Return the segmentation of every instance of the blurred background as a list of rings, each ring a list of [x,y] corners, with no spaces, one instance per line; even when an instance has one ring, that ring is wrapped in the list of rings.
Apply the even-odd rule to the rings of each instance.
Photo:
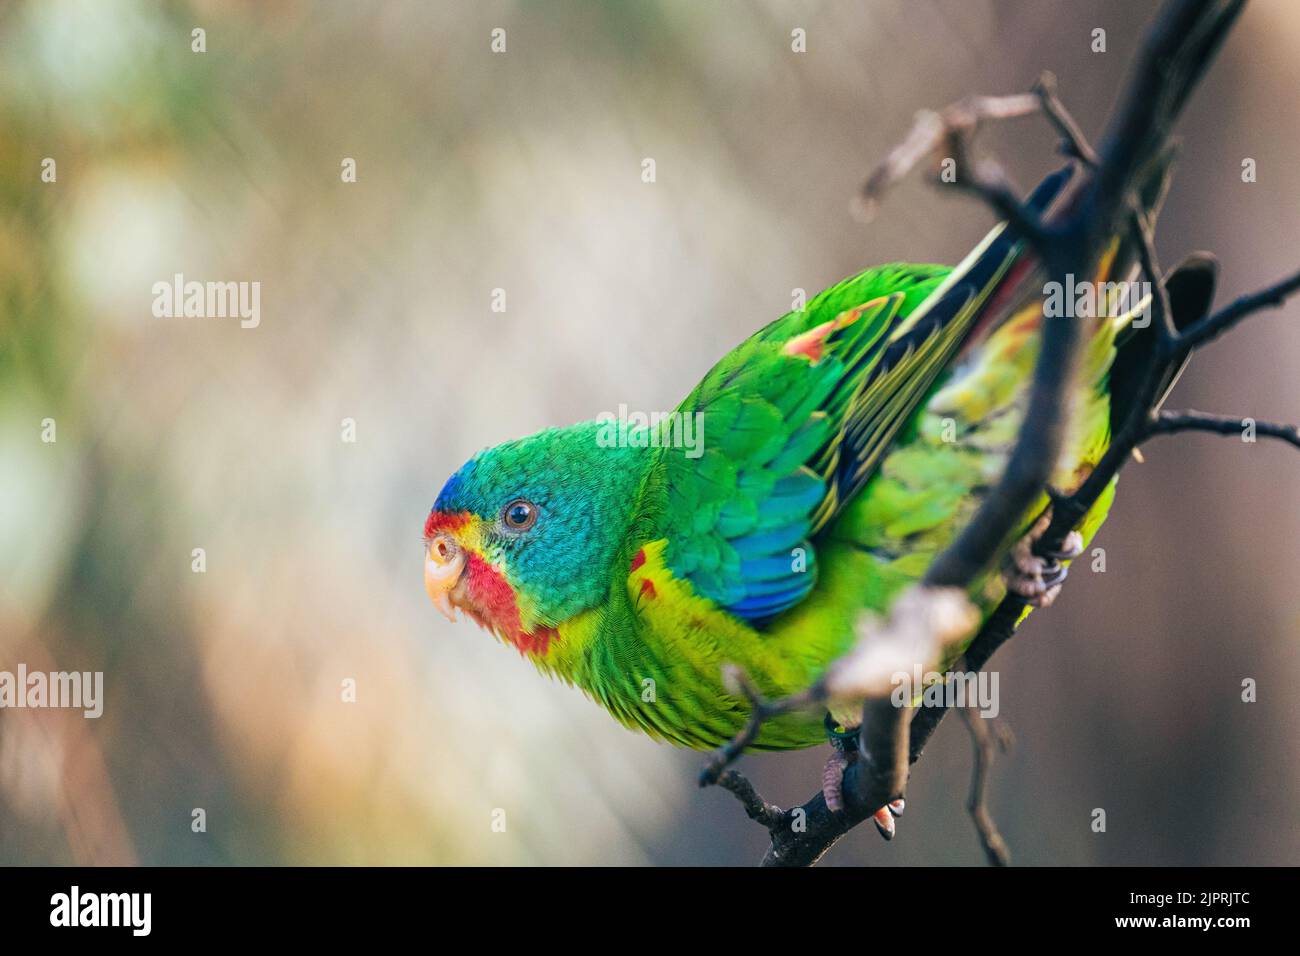
[[[43,0],[0,7],[0,669],[104,671],[103,718],[49,710],[0,710],[0,863],[299,864],[749,864],[767,843],[727,793],[695,789],[701,758],[637,736],[473,627],[438,617],[421,588],[421,524],[443,479],[481,446],[617,408],[670,409],[726,349],[790,307],[794,288],[813,292],[869,264],[901,259],[957,262],[991,223],[977,203],[909,181],[867,226],[850,217],[848,198],[920,110],[972,93],[1022,92],[1048,67],[1086,132],[1098,135],[1154,3],[1014,0],[828,2],[149,3]],[[1079,567],[1060,601],[999,655],[1002,712],[1018,743],[995,767],[990,804],[1019,864],[1272,864],[1300,862],[1300,588],[1300,459],[1286,446],[1194,435],[1161,440],[1124,474],[1117,508],[1095,544],[1106,549],[1105,574]],[[1158,235],[1164,264],[1203,247],[1223,259],[1221,302],[1294,271],[1300,254],[1299,6],[1283,0],[1251,5],[1183,122],[1184,156]],[[1261,317],[1197,357],[1171,404],[1290,421],[1300,420],[1300,302]],[[899,838],[889,845],[861,826],[828,856],[827,864],[978,864],[984,859],[964,810],[970,758],[961,722],[948,720],[914,775]],[[180,272],[188,279],[261,282],[261,322],[152,316],[153,284]],[[980,135],[1027,188],[1055,163],[1049,127],[1032,117]],[[822,750],[742,761],[766,797],[786,806],[814,792]],[[1258,681],[1258,703],[1241,702],[1246,677]],[[1107,809],[1107,833],[1089,829],[1096,807]],[[1257,161],[1257,183],[1242,182],[1242,159]],[[807,53],[791,52],[793,29],[806,30]],[[506,53],[490,52],[493,29],[505,29]],[[41,181],[44,158],[56,159],[57,181]],[[656,182],[642,182],[642,159],[655,159]]]

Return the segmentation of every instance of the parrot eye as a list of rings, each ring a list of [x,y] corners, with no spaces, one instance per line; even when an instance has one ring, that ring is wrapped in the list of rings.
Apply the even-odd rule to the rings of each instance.
[[[525,531],[533,527],[537,519],[537,509],[533,504],[524,499],[514,499],[505,505],[501,514],[502,523],[510,531]]]

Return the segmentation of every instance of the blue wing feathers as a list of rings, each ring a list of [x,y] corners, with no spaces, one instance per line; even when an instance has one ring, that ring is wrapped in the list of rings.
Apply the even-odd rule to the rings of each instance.
[[[816,296],[802,313],[789,313],[754,336],[705,379],[680,410],[704,415],[702,455],[688,460],[676,449],[666,459],[665,489],[675,525],[669,528],[669,568],[701,595],[758,627],[805,599],[817,581],[816,553],[810,541],[870,477],[880,457],[979,319],[986,298],[1018,254],[1020,238],[1006,228],[992,234],[955,276],[939,266],[889,266],[863,273]],[[1027,201],[1037,209],[1048,206],[1069,177],[1063,172],[1047,177]],[[831,323],[851,310],[860,310],[855,320]],[[794,351],[785,347],[796,337],[802,337]],[[893,380],[879,381],[896,368]]]

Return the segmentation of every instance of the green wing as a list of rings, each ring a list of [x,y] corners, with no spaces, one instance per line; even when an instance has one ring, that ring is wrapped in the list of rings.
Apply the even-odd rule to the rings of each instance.
[[[1000,225],[955,269],[931,265],[888,265],[869,270],[821,293],[802,311],[785,315],[726,355],[677,409],[681,415],[696,416],[698,445],[688,450],[664,441],[644,483],[637,513],[642,516],[641,540],[666,538],[668,567],[702,596],[744,619],[761,622],[800,602],[816,584],[815,537],[870,478],[896,436],[984,318],[997,316],[996,292],[1030,264],[1017,237]],[[1042,182],[1029,203],[1044,207],[1070,174],[1063,170]]]
[[[947,269],[937,266],[889,266],[873,269],[820,294],[804,312],[783,317],[724,357],[678,408],[679,414],[694,416],[697,445],[692,451],[665,440],[645,485],[641,512],[663,516],[647,537],[668,538],[668,567],[698,593],[740,617],[760,622],[800,602],[816,583],[816,553],[811,540],[867,480],[891,442],[959,348],[985,300],[1016,254],[1009,245],[978,289],[967,281],[945,281]]]

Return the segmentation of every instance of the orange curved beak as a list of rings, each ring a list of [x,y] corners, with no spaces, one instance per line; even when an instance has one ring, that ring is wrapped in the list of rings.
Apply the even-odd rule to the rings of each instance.
[[[465,566],[465,554],[456,540],[446,533],[440,533],[430,539],[426,552],[424,566],[424,578],[426,590],[434,604],[443,615],[453,622],[457,620],[456,612],[450,598],[451,593],[459,582]]]

